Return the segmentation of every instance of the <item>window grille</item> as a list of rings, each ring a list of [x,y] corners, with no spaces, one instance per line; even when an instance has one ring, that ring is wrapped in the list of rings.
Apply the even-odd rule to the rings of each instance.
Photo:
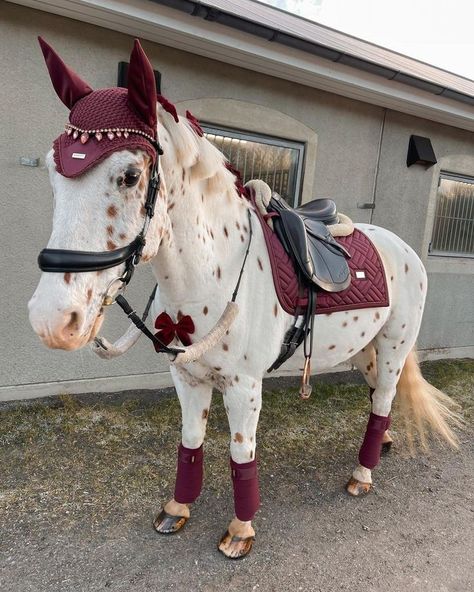
[[[300,201],[304,153],[304,144],[292,141],[223,128],[219,128],[209,125],[203,125],[206,137],[225,155],[235,168],[241,172],[244,183],[252,179],[260,179],[266,182],[272,190],[278,192],[291,206],[297,206]]]
[[[474,178],[465,177],[455,174],[441,172],[437,195],[437,202],[432,237],[429,250],[431,254],[451,256],[474,257]]]

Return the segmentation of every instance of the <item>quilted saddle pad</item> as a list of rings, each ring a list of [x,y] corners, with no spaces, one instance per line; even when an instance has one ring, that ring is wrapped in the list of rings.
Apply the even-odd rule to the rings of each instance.
[[[389,306],[389,298],[384,268],[380,257],[369,237],[356,228],[351,235],[335,239],[352,255],[349,264],[351,279],[351,285],[341,292],[333,293],[318,291],[317,299],[316,314],[325,314],[348,310]],[[306,292],[301,290],[292,261],[274,232],[266,222],[257,206],[255,211],[260,220],[266,243],[270,260],[275,288],[281,306],[288,314],[295,314],[299,309],[303,309],[307,304]]]

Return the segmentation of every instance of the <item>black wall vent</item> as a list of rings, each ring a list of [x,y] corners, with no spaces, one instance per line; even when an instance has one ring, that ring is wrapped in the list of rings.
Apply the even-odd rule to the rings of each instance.
[[[437,162],[433,148],[429,138],[413,135],[410,136],[407,158],[407,168],[414,164],[418,164],[423,165],[428,168]]]

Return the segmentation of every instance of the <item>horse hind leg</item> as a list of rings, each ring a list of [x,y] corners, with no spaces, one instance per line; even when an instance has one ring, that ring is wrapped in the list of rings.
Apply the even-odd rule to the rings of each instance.
[[[392,439],[388,430],[391,422],[390,415],[392,403],[396,393],[396,387],[407,357],[414,344],[417,335],[406,329],[407,324],[390,319],[372,342],[371,347],[366,348],[366,356],[361,351],[356,357],[355,364],[363,373],[371,389],[371,399],[372,407],[363,442],[359,454],[359,462],[346,486],[347,492],[355,497],[369,492],[372,487],[372,471],[377,465],[383,452],[390,450]],[[375,354],[375,364],[371,363]]]

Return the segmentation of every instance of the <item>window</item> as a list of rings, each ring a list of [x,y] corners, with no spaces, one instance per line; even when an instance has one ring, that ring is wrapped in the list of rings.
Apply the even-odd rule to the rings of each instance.
[[[429,249],[430,254],[450,256],[474,257],[474,178],[465,177],[456,174],[441,172],[437,195],[437,202],[432,237]]]
[[[304,153],[304,144],[272,137],[222,128],[216,128],[210,125],[203,125],[206,137],[225,155],[235,168],[241,172],[244,183],[252,179],[260,179],[266,182],[272,190],[277,192],[292,206],[298,205],[300,200]]]

